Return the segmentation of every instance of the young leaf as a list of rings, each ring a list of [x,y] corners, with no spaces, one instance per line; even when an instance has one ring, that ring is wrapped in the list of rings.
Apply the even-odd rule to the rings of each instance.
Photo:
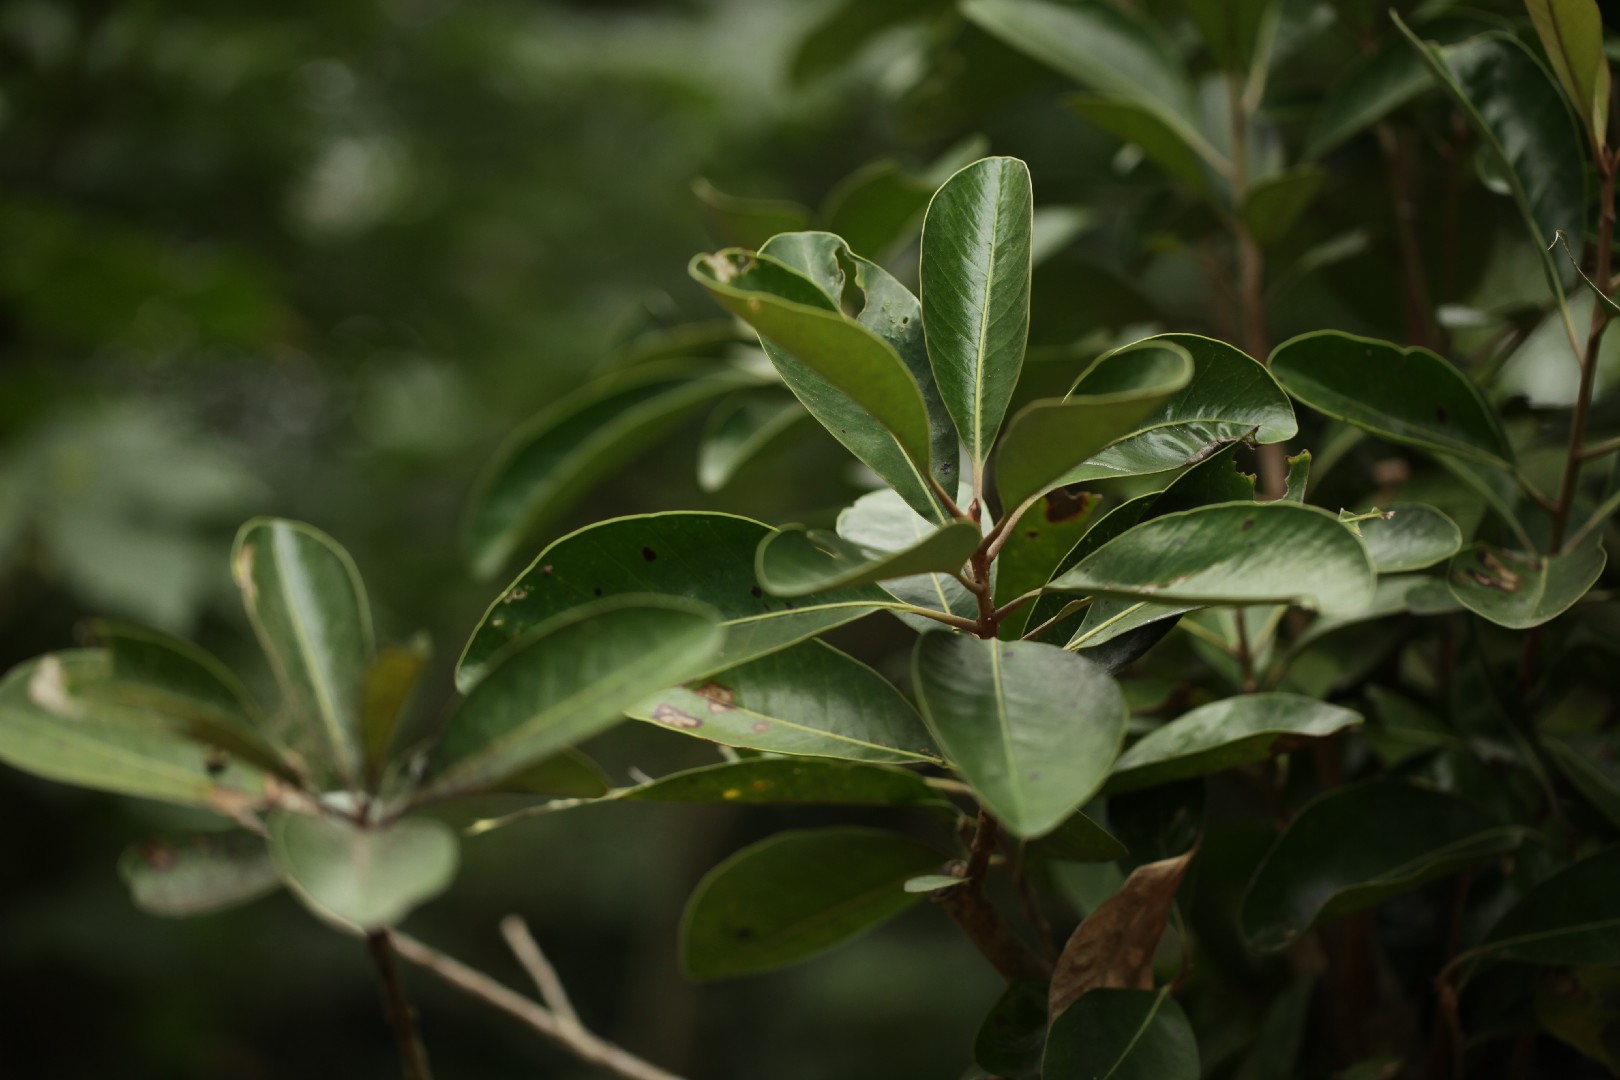
[[[1184,349],[1193,359],[1193,380],[1138,425],[1137,434],[1121,440],[1064,477],[1065,484],[1101,478],[1147,474],[1178,468],[1203,460],[1223,444],[1247,439],[1262,444],[1285,442],[1297,433],[1297,426],[1288,397],[1263,365],[1232,346],[1193,334],[1168,334],[1152,337],[1102,358],[1077,380],[1071,395],[1112,393],[1122,379],[1129,377],[1130,367],[1114,362],[1115,356],[1128,361],[1135,350],[1160,345]]]
[[[707,493],[724,489],[743,466],[805,415],[803,407],[793,398],[759,398],[739,397],[723,403],[711,414],[700,443],[697,464],[698,485]]]
[[[361,578],[348,553],[327,535],[303,523],[261,518],[246,523],[237,534],[231,564],[249,619],[282,688],[285,709],[307,728],[326,758],[313,764],[328,767],[352,787],[362,773],[361,692],[374,649],[371,615]]]
[[[856,827],[782,833],[740,850],[710,871],[699,884],[687,904],[680,935],[681,964],[689,978],[709,980],[765,971],[797,963],[851,939],[904,910],[921,897],[903,890],[904,881],[939,867],[944,860],[935,850],[892,833]]]
[[[1596,0],[1526,0],[1526,7],[1555,75],[1581,118],[1596,152],[1602,153],[1606,146],[1610,92],[1610,70],[1604,50],[1602,17]]]
[[[171,719],[101,702],[92,691],[111,677],[111,660],[103,650],[77,650],[46,655],[15,667],[0,682],[0,761],[43,778],[82,787],[212,809],[229,816],[261,804],[266,797],[266,775],[176,731]]]
[[[753,571],[755,551],[770,528],[745,518],[713,513],[669,513],[619,518],[592,525],[555,541],[492,603],[465,648],[457,670],[457,687],[466,693],[482,676],[495,656],[525,632],[559,614],[604,597],[654,593],[696,600],[717,610],[726,628],[724,647],[703,674],[735,666],[793,644],[894,602],[875,586],[838,590],[786,604],[767,598]]]
[[[442,893],[453,882],[459,858],[457,838],[453,830],[442,822],[423,818],[403,820],[381,828],[363,828],[337,818],[308,816],[289,812],[275,812],[266,819],[270,853],[285,882],[318,916],[333,917],[369,930],[396,925],[416,907]]]
[[[758,384],[758,377],[708,364],[681,362],[637,367],[605,377],[560,400],[512,433],[489,463],[475,487],[463,529],[465,547],[474,576],[485,580],[498,572],[525,540],[566,510],[590,488],[625,465],[698,408],[736,389]]]
[[[893,438],[919,478],[928,476],[931,440],[930,419],[919,385],[892,345],[862,324],[845,316],[814,281],[771,256],[730,249],[693,258],[689,273],[720,305],[752,326],[766,340],[818,375],[824,383],[854,404]],[[814,401],[800,397],[819,420],[825,411]]]
[[[1049,493],[1025,514],[1012,530],[996,559],[994,599],[998,607],[1028,592],[1039,589],[1050,579],[1064,557],[1094,523],[1103,504],[1101,497],[1088,492],[1075,494],[1059,489]],[[1019,638],[1027,627],[1032,604],[1028,604],[1003,618],[1000,635],[1007,640]]]
[[[127,847],[119,862],[119,874],[129,889],[135,906],[148,914],[170,917],[186,917],[211,913],[245,904],[278,888],[281,879],[262,838],[244,832],[198,835],[178,841],[153,841]]]
[[[1102,989],[1152,990],[1153,982],[1152,957],[1164,932],[1173,900],[1194,853],[1190,851],[1178,857],[1145,864],[1132,871],[1120,891],[1091,911],[1074,931],[1055,963],[1049,992],[1048,1015],[1053,1021],[1084,995]]]
[[[475,684],[447,722],[435,746],[422,782],[429,794],[440,795],[479,790],[619,722],[625,709],[654,690],[696,676],[720,650],[723,634],[716,612],[706,605],[672,596],[621,597],[570,611],[524,635],[490,661],[487,673]]]
[[[1620,847],[1610,847],[1564,868],[1535,886],[1504,914],[1473,952],[1522,963],[1568,966],[1620,965],[1620,892],[1614,885],[1620,878]]]
[[[921,240],[921,301],[928,354],[936,385],[977,470],[986,462],[1022,368],[1029,327],[1033,206],[1028,166],[1014,158],[986,158],[959,171],[940,188],[928,207]]]
[[[1458,553],[1449,564],[1446,579],[1452,595],[1463,606],[1494,623],[1517,630],[1528,629],[1556,618],[1587,593],[1602,573],[1607,557],[1597,534],[1592,533],[1575,549],[1556,555],[1527,555],[1478,543]]]
[[[1362,723],[1362,716],[1350,710],[1294,694],[1264,693],[1237,696],[1206,704],[1150,732],[1130,747],[1116,762],[1106,790],[1112,793],[1130,791],[1234,768],[1261,760],[1310,739],[1326,737]]]
[[[1420,348],[1408,348],[1335,331],[1319,331],[1292,338],[1273,351],[1271,372],[1292,397],[1313,409],[1394,442],[1502,468],[1510,468],[1514,455],[1498,420],[1469,379],[1440,356]]]
[[[918,641],[913,660],[913,678],[923,716],[947,760],[964,776],[987,807],[1015,836],[1037,837],[1054,829],[1100,787],[1123,739],[1127,710],[1115,681],[1090,661],[1039,643],[986,641],[946,631],[924,633]]]
[[[1144,419],[1155,414],[1174,395],[1188,385],[1194,374],[1193,360],[1184,348],[1152,339],[1112,354],[1104,362],[1131,369],[1123,378],[1109,381],[1108,390],[1096,393],[1074,393],[1064,399],[1032,402],[1016,415],[999,441],[996,473],[999,497],[1009,512],[1041,494],[1106,447],[1141,428]]]
[[[629,716],[714,742],[775,753],[894,763],[929,762],[940,760],[918,713],[901,694],[874,670],[822,642],[809,640],[711,676],[701,683],[661,690],[626,709]]]
[[[1401,503],[1388,506],[1383,517],[1373,518],[1356,523],[1359,534],[1377,571],[1381,575],[1422,569],[1453,557],[1461,547],[1461,533],[1451,519],[1431,506],[1413,503]]]
[[[810,759],[786,760],[768,758],[724,763],[675,773],[631,789],[619,796],[619,800],[673,803],[776,804],[827,804],[885,806],[935,806],[949,808],[949,804],[929,787],[917,773],[889,766]]]
[[[876,491],[863,496],[840,513],[836,528],[838,536],[863,550],[876,553],[898,553],[918,544],[937,531],[937,526],[914,511],[893,491]],[[973,619],[978,615],[977,599],[950,573],[926,573],[884,582],[883,589],[904,603]],[[921,632],[935,628],[939,624],[924,617],[904,612],[896,612],[896,617]]]
[[[1132,597],[1165,604],[1223,604],[1295,603],[1327,613],[1352,612],[1368,606],[1374,595],[1374,571],[1363,546],[1332,515],[1313,507],[1286,502],[1218,504],[1153,518],[1108,541],[1048,585],[1056,591]]]
[[[1103,989],[1084,995],[1054,1021],[1048,1033],[1041,1075],[1046,1080],[1068,1080],[1079,1077],[1105,1077],[1109,1080],[1197,1080],[1200,1075],[1198,1048],[1190,1023],[1168,991]]]
[[[1516,848],[1524,830],[1495,821],[1456,797],[1398,780],[1384,779],[1333,789],[1300,810],[1259,865],[1245,893],[1239,924],[1250,947],[1258,951],[1281,950],[1313,926],[1367,908],[1480,860]]]
[[[756,554],[755,574],[767,592],[775,596],[798,597],[822,591],[929,573],[959,573],[983,540],[979,527],[969,522],[956,522],[939,528],[912,545],[897,552],[873,553],[835,534],[820,530],[810,531],[801,526],[786,526],[763,539]]]
[[[382,774],[392,744],[431,655],[425,636],[403,647],[386,647],[378,650],[366,672],[362,692],[362,741],[368,782],[374,786]]]

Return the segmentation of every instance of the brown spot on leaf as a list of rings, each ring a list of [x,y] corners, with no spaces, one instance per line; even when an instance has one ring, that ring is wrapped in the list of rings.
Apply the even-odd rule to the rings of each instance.
[[[1246,532],[1253,528],[1255,523],[1254,519],[1245,519],[1240,530]]]
[[[223,750],[216,747],[210,747],[205,752],[203,761],[204,767],[210,777],[216,778],[226,771],[229,765],[229,755]]]
[[[594,596],[599,597],[603,596],[603,591],[601,587],[596,587],[592,590]]]
[[[657,553],[649,547],[644,546],[641,550],[642,558],[646,561],[651,562],[657,560]]]
[[[765,721],[756,721],[751,726],[751,730],[756,733],[762,733],[770,729],[770,724]]]
[[[1435,419],[1437,423],[1443,426],[1449,424],[1449,411],[1442,406],[1435,409]]]
[[[763,598],[763,593],[762,588],[756,585],[750,589],[751,595],[755,598]]]
[[[550,564],[546,564],[541,567],[540,570],[541,575],[549,577],[554,573],[554,567]]]
[[[1043,514],[1045,520],[1051,523],[1058,523],[1071,520],[1087,512],[1099,498],[1097,494],[1090,492],[1070,492],[1060,488],[1046,495],[1044,499]]]
[[[655,707],[652,713],[652,718],[656,721],[677,729],[690,730],[702,727],[703,720],[664,702]]]
[[[734,695],[731,689],[714,681],[710,681],[692,688],[692,692],[706,699],[709,711],[716,714],[731,711],[735,706],[733,705]]]
[[[151,870],[164,871],[173,867],[177,860],[177,852],[173,845],[166,843],[153,841],[140,844],[137,849],[139,857]]]
[[[1052,976],[1049,1000],[1049,1016],[1054,1019],[1083,994],[1101,988],[1151,990],[1153,985],[1152,956],[1164,931],[1173,899],[1196,848],[1181,856],[1144,865],[1133,871],[1119,892],[1098,906],[1075,930],[1058,959]]]

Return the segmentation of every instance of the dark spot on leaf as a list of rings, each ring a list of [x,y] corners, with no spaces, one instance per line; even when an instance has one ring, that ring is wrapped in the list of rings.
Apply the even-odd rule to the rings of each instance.
[[[797,606],[791,602],[786,602],[784,606],[786,610],[792,611],[793,610],[797,610]]]
[[[1043,515],[1048,522],[1056,523],[1071,520],[1087,512],[1099,497],[1093,492],[1071,492],[1060,488],[1046,495],[1044,500]]]
[[[734,707],[733,702],[734,698],[733,691],[728,687],[713,681],[691,688],[694,693],[708,700],[708,708],[711,713],[720,713],[731,711]]]
[[[652,718],[656,721],[677,729],[690,730],[698,728],[702,726],[703,721],[697,717],[666,703],[657,705],[652,713]]]
[[[595,587],[597,588],[593,588],[593,595],[597,597],[603,596],[603,590],[599,587]]]
[[[1254,519],[1246,519],[1242,524],[1241,529],[1246,532],[1252,528],[1255,523]]]
[[[644,560],[650,562],[656,560],[657,556],[656,552],[649,547],[643,547],[641,554]]]
[[[757,586],[752,587],[750,591],[752,596],[756,598],[762,598],[763,594],[761,587]]]
[[[733,928],[732,936],[739,941],[752,941],[756,936],[756,932],[752,927],[746,926],[737,926]]]
[[[1025,535],[1028,539],[1033,540],[1038,539],[1041,534],[1039,530],[1031,529],[1026,531]]]
[[[549,577],[554,573],[554,567],[549,564],[541,566],[540,571],[541,575]]]
[[[938,467],[938,471],[941,473],[947,474],[953,471],[953,465],[949,462],[941,462]]]
[[[229,764],[229,758],[225,751],[215,748],[211,748],[205,752],[204,761],[204,768],[211,777],[217,777],[225,771]]]
[[[1435,420],[1441,425],[1449,425],[1449,412],[1443,407],[1437,407],[1435,411]]]

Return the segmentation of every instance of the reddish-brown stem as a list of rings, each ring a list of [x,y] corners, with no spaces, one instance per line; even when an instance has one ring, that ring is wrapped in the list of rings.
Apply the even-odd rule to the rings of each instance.
[[[406,995],[395,957],[390,934],[386,929],[366,933],[365,942],[377,971],[390,1023],[396,1038],[405,1080],[431,1080],[431,1069],[415,1023],[415,1015]]]

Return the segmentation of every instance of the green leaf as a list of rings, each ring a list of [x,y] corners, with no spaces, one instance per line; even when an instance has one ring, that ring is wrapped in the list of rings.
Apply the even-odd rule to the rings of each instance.
[[[1129,370],[1124,375],[1082,379],[1082,385],[1096,386],[1100,392],[1072,393],[1065,399],[1033,401],[1015,416],[998,443],[996,474],[999,495],[1005,508],[1017,508],[1040,495],[1108,446],[1141,429],[1144,419],[1161,413],[1166,402],[1187,386],[1194,376],[1193,360],[1186,350],[1174,344],[1152,339],[1111,354],[1098,363]]]
[[[1064,104],[1093,125],[1140,149],[1144,155],[1201,195],[1211,195],[1212,185],[1209,176],[1209,161],[1186,137],[1186,128],[1170,119],[1162,109],[1131,96],[1099,93],[1082,93],[1065,97]]]
[[[362,828],[337,818],[277,812],[266,818],[270,852],[285,882],[317,915],[336,918],[368,930],[397,925],[416,907],[442,893],[453,882],[459,857],[455,831],[440,821],[421,818],[402,820],[386,826]]]
[[[1271,247],[1285,240],[1318,194],[1325,179],[1325,173],[1317,167],[1303,166],[1280,173],[1255,184],[1242,208],[1242,214],[1255,240],[1263,247]]]
[[[1356,522],[1359,534],[1378,573],[1387,574],[1423,569],[1452,557],[1461,547],[1461,533],[1451,519],[1433,507],[1415,503],[1399,503],[1387,507],[1384,517]]]
[[[504,777],[479,793],[537,795],[559,798],[595,799],[608,794],[612,789],[607,777],[601,767],[584,754],[576,750],[565,750],[522,770]]]
[[[1433,86],[1433,80],[1423,60],[1409,47],[1397,41],[1359,61],[1349,73],[1334,84],[1312,118],[1311,131],[1303,158],[1308,161],[1318,160],[1346,140],[1371,127]]]
[[[831,532],[790,525],[765,537],[757,551],[755,567],[757,577],[768,593],[776,596],[799,597],[826,590],[924,574],[960,572],[983,539],[978,527],[970,522],[956,522],[933,531],[914,544],[899,551],[874,553]]]
[[[1295,603],[1327,613],[1354,612],[1370,604],[1374,594],[1374,571],[1362,544],[1331,515],[1317,508],[1287,502],[1218,504],[1153,518],[1105,543],[1049,584],[1054,590],[1095,595],[1126,596],[1167,604],[1224,604]]]
[[[1191,1026],[1182,1010],[1166,990],[1095,989],[1083,995],[1054,1020],[1047,1036],[1041,1076],[1047,1080],[1074,1080],[1081,1077],[1105,1077],[1109,1080],[1197,1080],[1200,1075],[1198,1048]]]
[[[1510,468],[1515,456],[1497,418],[1469,379],[1440,356],[1421,348],[1406,348],[1337,331],[1319,331],[1292,338],[1273,351],[1271,372],[1292,397],[1311,408],[1391,441],[1502,468]]]
[[[1047,988],[1044,983],[1032,980],[1020,980],[1010,984],[986,1016],[977,1033],[974,1044],[974,1062],[986,1071],[1009,1080],[1038,1076],[1045,1043],[1047,1020]]]
[[[136,907],[149,914],[170,917],[189,917],[232,908],[266,895],[281,885],[279,872],[270,857],[264,840],[249,833],[204,834],[177,841],[153,841],[127,847],[117,866]]]
[[[1579,793],[1608,820],[1615,829],[1620,830],[1620,757],[1617,753],[1616,736],[1608,733],[1583,733],[1559,737],[1548,735],[1542,737],[1542,746],[1559,770]]]
[[[1273,0],[1189,0],[1185,5],[1186,13],[1193,21],[1220,67],[1227,72],[1241,74],[1248,71],[1267,20],[1272,11]]]
[[[348,553],[324,533],[298,522],[260,518],[246,523],[237,534],[231,565],[250,621],[281,686],[286,712],[304,727],[323,757],[311,764],[331,769],[352,787],[362,774],[361,694],[374,649],[371,615],[361,578]]]
[[[936,385],[977,470],[986,462],[1017,382],[1028,338],[1032,256],[1033,202],[1028,168],[1020,159],[985,158],[957,172],[934,195],[926,214],[921,243],[921,301],[928,354]]]
[[[12,669],[0,683],[0,761],[46,779],[93,789],[213,809],[230,816],[264,803],[267,776],[177,732],[171,719],[98,701],[93,690],[111,677],[112,661],[104,650],[74,650],[36,658]]]
[[[923,716],[947,760],[972,786],[986,807],[1015,835],[1029,839],[1052,831],[1100,788],[1123,740],[1128,711],[1117,685],[1099,666],[1055,647],[1033,642],[987,641],[946,631],[933,631],[919,638],[913,659],[913,679]]]
[[[1620,965],[1620,891],[1614,887],[1620,876],[1620,847],[1610,847],[1564,868],[1537,884],[1506,912],[1472,953],[1488,954],[1494,958],[1534,964],[1570,966]]]
[[[457,685],[464,693],[480,679],[496,655],[525,632],[564,612],[604,597],[652,593],[692,599],[717,609],[726,629],[724,645],[703,674],[735,666],[793,644],[893,603],[885,593],[873,586],[840,590],[784,604],[766,597],[753,572],[755,551],[770,527],[745,518],[713,513],[669,513],[619,518],[593,525],[555,541],[493,602],[468,643],[458,665]]]
[[[1250,947],[1260,952],[1283,949],[1312,926],[1359,911],[1451,873],[1475,861],[1515,849],[1524,830],[1494,821],[1458,798],[1398,780],[1384,779],[1337,788],[1308,803],[1293,819],[1256,870],[1242,903],[1240,927]]]
[[[1111,793],[1131,791],[1239,767],[1303,745],[1304,740],[1327,737],[1362,723],[1362,716],[1348,709],[1289,693],[1258,693],[1237,696],[1206,704],[1158,728],[1132,745],[1116,762],[1106,789]]]
[[[918,381],[889,342],[861,323],[844,315],[812,279],[768,255],[729,249],[716,254],[695,256],[689,272],[721,306],[751,325],[765,340],[816,374],[825,385],[853,403],[892,437],[920,483],[928,474],[932,436],[928,411]],[[787,383],[820,421],[828,411],[821,402],[805,396],[790,378]]]
[[[1284,500],[1303,504],[1306,500],[1306,495],[1312,459],[1311,451],[1306,450],[1297,455],[1286,458],[1287,472]]]
[[[743,372],[684,362],[637,367],[602,378],[567,396],[523,425],[506,440],[477,481],[463,528],[464,544],[474,576],[484,580],[499,572],[523,542],[575,504],[580,497],[654,443],[695,410],[722,395],[758,383],[758,378]]]
[[[1581,118],[1596,151],[1601,153],[1606,145],[1610,91],[1610,70],[1604,51],[1602,17],[1596,0],[1526,0],[1526,7],[1556,77]]]
[[[1011,531],[995,561],[994,600],[998,607],[1025,593],[1041,588],[1052,576],[1065,556],[1094,523],[1103,504],[1102,498],[1089,492],[1071,494],[1062,488],[1049,493],[1025,514]],[[1003,618],[1000,634],[1005,639],[1017,639],[1025,631],[1034,605],[1028,604]]]
[[[855,827],[782,833],[738,851],[704,876],[688,902],[681,929],[680,953],[683,970],[693,979],[708,980],[761,972],[800,962],[857,936],[904,910],[921,897],[903,891],[905,880],[936,869],[945,861],[935,850],[892,833]]]
[[[1183,348],[1194,360],[1193,380],[1154,413],[1139,424],[1139,434],[1121,440],[1063,478],[1067,484],[1102,478],[1156,473],[1180,467],[1202,460],[1223,443],[1249,438],[1262,444],[1288,441],[1298,430],[1288,397],[1263,365],[1232,346],[1193,334],[1165,334],[1126,347],[1133,350],[1156,344]],[[1108,393],[1128,374],[1129,366],[1109,362],[1118,352],[1102,359],[1079,378],[1070,395]]]
[[[1025,850],[1030,858],[1069,862],[1111,862],[1129,854],[1124,844],[1083,813],[1076,812],[1055,829],[1041,837],[1026,842]]]
[[[877,553],[901,552],[935,533],[937,527],[919,515],[893,491],[877,491],[863,496],[840,513],[837,523],[837,535],[864,550]],[[907,578],[892,579],[883,583],[884,590],[906,604],[945,612],[972,619],[978,616],[977,600],[956,578],[946,573],[929,573]],[[898,618],[920,632],[935,628],[936,623],[919,615],[896,612]]]
[[[719,491],[729,484],[741,468],[784,432],[805,416],[805,411],[795,399],[753,398],[739,396],[721,404],[710,416],[699,445],[697,475],[699,487],[706,492]]]
[[[875,5],[865,0],[845,0],[809,31],[794,50],[789,71],[793,86],[800,88],[817,79],[847,68],[851,60],[871,39],[889,28],[947,8],[950,0],[895,0]]]
[[[895,161],[886,159],[869,163],[844,178],[828,193],[822,215],[830,232],[844,238],[850,249],[880,259],[915,236],[933,191],[933,185],[910,174]]]
[[[825,804],[891,806],[950,806],[914,772],[888,766],[809,759],[754,759],[708,766],[672,774],[632,789],[619,796],[620,800],[672,803],[797,804]]]
[[[1452,596],[1466,608],[1496,624],[1521,631],[1552,620],[1572,606],[1594,585],[1606,565],[1606,554],[1596,533],[1588,535],[1579,548],[1556,555],[1528,555],[1478,543],[1458,553],[1448,565],[1447,580]]]
[[[1586,171],[1580,138],[1571,114],[1549,74],[1522,43],[1505,33],[1484,34],[1453,45],[1441,46],[1420,40],[1396,14],[1391,17],[1412,42],[1436,78],[1459,105],[1484,142],[1484,150],[1507,186],[1532,238],[1538,245],[1549,285],[1560,300],[1563,295],[1562,274],[1548,250],[1558,229],[1575,236],[1584,236],[1587,218]]]
[[[430,647],[425,637],[402,647],[385,647],[378,650],[365,674],[362,692],[362,740],[368,781],[374,788],[388,760],[390,748],[403,721],[412,698],[424,673],[430,654]]]
[[[713,234],[724,244],[754,249],[772,236],[805,228],[810,220],[810,209],[793,201],[732,195],[718,189],[706,179],[698,178],[692,182],[692,191]]]
[[[716,612],[705,604],[670,596],[624,596],[569,611],[523,635],[490,661],[486,671],[447,721],[434,748],[422,782],[431,795],[479,790],[620,722],[624,710],[657,689],[698,675],[720,651],[723,635]]]
[[[256,767],[286,777],[296,776],[265,735],[266,722],[233,673],[212,655],[192,644],[158,630],[106,620],[92,622],[93,635],[104,644],[109,667],[107,678],[81,682],[74,688],[85,708],[95,708],[92,701],[112,710],[134,710],[155,723],[168,722],[176,734],[220,749]]]
[[[626,709],[630,716],[717,743],[775,753],[891,763],[932,762],[940,760],[920,716],[905,697],[875,671],[821,641],[806,641],[709,677],[704,682],[661,690]]]

